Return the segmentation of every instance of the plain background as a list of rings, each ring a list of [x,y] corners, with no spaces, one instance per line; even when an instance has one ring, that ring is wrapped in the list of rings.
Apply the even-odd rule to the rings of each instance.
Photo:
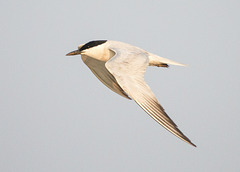
[[[0,36],[0,77],[1,81],[0,88],[0,172],[23,172],[108,171],[161,171],[168,172],[239,171],[240,139],[239,111],[240,90],[239,69],[240,55],[239,51],[240,41],[240,3],[236,0],[205,0],[199,1],[191,0],[173,1],[152,0],[144,1],[131,0],[115,1],[80,0],[56,1],[43,0],[39,1],[27,0],[20,1],[10,0],[1,2],[0,9]],[[122,41],[134,45],[161,56],[187,64],[188,67],[171,66],[167,69],[154,67],[148,68],[145,78],[161,104],[172,119],[177,123],[179,127],[198,147],[194,148],[171,134],[149,117],[135,102],[125,99],[106,88],[90,71],[81,61],[80,56],[66,57],[65,54],[76,49],[78,45],[92,40],[105,39]]]

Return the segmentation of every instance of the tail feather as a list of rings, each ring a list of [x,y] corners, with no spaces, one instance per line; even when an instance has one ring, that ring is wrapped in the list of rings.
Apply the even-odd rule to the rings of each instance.
[[[185,66],[187,65],[180,63],[179,63],[169,59],[161,57],[151,53],[149,53],[149,65],[152,66],[167,67],[169,63],[171,65]],[[164,64],[166,65],[163,65]]]

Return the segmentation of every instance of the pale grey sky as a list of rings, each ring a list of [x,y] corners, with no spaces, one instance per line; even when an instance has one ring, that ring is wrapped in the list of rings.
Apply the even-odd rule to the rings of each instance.
[[[240,40],[240,2],[232,0],[211,0],[195,1],[191,0],[177,1],[136,1],[128,0],[120,1],[74,0],[62,1],[2,1],[0,6],[1,36],[0,66],[1,90],[0,105],[0,171],[13,172],[49,172],[82,171],[86,172],[97,171],[145,171],[183,172],[224,171],[236,171],[240,169],[239,159],[240,151],[240,124],[240,108],[239,104],[240,96],[239,62],[240,56],[239,50]],[[172,119],[177,123],[179,127],[198,147],[194,148],[171,134],[153,120],[133,101],[129,101],[112,92],[99,82],[81,60],[80,56],[66,57],[65,54],[72,50],[76,49],[78,45],[96,39],[107,39],[121,41],[135,45],[158,55],[188,64],[188,68],[172,66],[168,69],[154,67],[148,68],[145,78],[161,104]]]

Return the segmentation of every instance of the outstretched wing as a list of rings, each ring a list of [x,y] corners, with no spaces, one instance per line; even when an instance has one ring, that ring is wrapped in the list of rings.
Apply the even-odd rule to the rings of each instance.
[[[85,55],[82,55],[82,59],[83,61],[89,68],[98,79],[105,85],[110,89],[120,95],[126,98],[131,99],[119,85],[113,75],[107,70],[105,66],[105,62],[95,59]]]
[[[133,51],[128,51],[122,50],[118,48],[111,48],[111,50],[115,52],[115,56],[113,56],[110,60],[106,62],[106,67],[115,78],[122,89],[144,110],[155,120],[165,128],[178,137],[191,145],[195,146],[178,128],[176,124],[172,120],[166,113],[162,107],[158,102],[150,88],[144,80],[144,74],[147,67],[149,63],[148,55],[144,52],[139,50]]]

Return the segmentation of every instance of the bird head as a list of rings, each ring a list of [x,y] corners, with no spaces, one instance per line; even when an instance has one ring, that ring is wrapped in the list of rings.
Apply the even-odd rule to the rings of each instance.
[[[85,44],[82,44],[78,46],[78,49],[68,53],[68,54],[65,55],[68,56],[76,55],[80,54],[84,54],[88,55],[88,53],[90,54],[94,53],[92,54],[100,53],[99,51],[104,48],[100,47],[98,46],[102,44],[103,44],[108,40],[99,40],[97,41],[91,41]]]

